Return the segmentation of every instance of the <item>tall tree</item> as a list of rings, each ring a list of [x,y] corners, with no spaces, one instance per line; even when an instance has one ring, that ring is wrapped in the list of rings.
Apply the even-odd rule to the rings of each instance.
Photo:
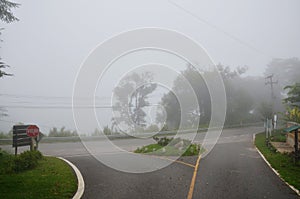
[[[205,81],[196,69],[192,65],[187,65],[187,67],[174,81],[173,85],[172,90],[165,94],[161,100],[161,104],[165,111],[163,114],[166,114],[166,120],[165,124],[168,130],[178,129],[180,123],[186,128],[192,128],[196,125],[195,121],[197,121],[196,118],[200,116],[200,124],[205,124],[209,121],[211,108],[210,105],[211,103],[208,89],[206,85]],[[197,98],[198,104],[193,103],[192,96],[195,94]],[[158,113],[156,120],[161,122],[161,118],[164,118],[164,116]],[[180,120],[185,117],[185,122]]]
[[[18,18],[14,16],[14,15],[11,10],[15,8],[19,7],[19,4],[15,3],[5,0],[0,0],[0,20],[6,23],[10,23],[16,21],[18,21]],[[6,76],[10,76],[12,75],[3,71],[4,68],[9,67],[9,66],[2,61],[1,56],[0,59],[0,78]],[[0,36],[3,29],[4,28],[0,28]],[[1,39],[0,41],[2,41]]]
[[[177,129],[180,123],[181,114],[185,114],[184,117],[188,119],[186,125],[191,128],[195,125],[193,121],[200,117],[199,125],[205,125],[209,124],[211,116],[211,101],[208,88],[204,79],[194,67],[188,65],[186,70],[184,70],[181,74],[184,78],[179,76],[174,82],[172,90],[175,92],[170,92],[163,97],[161,103],[166,110],[167,116],[166,124],[169,129]],[[240,67],[235,70],[233,70],[218,63],[217,68],[223,79],[225,85],[227,100],[227,111],[226,124],[232,124],[239,123],[249,119],[251,116],[250,112],[253,108],[254,103],[248,92],[244,89],[239,87],[239,84],[236,84],[237,80],[242,81],[241,75],[247,71],[247,67]],[[189,102],[189,98],[192,94],[191,91],[196,94],[198,103],[196,107],[192,107]],[[184,112],[180,111],[182,107],[179,103],[174,93],[181,96],[180,98],[184,100],[179,102],[183,104],[185,108]],[[201,71],[204,76],[214,75],[214,72],[208,71]],[[183,79],[187,80],[193,90],[189,89],[189,85],[186,84]],[[162,117],[159,114],[158,118]]]
[[[120,82],[119,86],[114,89],[114,94],[116,97],[116,101],[113,106],[113,111],[117,113],[113,118],[115,122],[119,125],[127,125],[126,128],[132,131],[146,127],[146,122],[145,118],[146,114],[144,110],[145,107],[150,105],[148,101],[148,96],[155,90],[157,85],[154,83],[152,83],[153,79],[153,75],[149,71],[141,74],[136,73],[132,73],[132,74],[128,76]]]
[[[4,21],[3,22],[9,23],[20,20],[16,17],[14,15],[11,10],[15,8],[19,7],[20,4],[12,2],[5,0],[0,0],[0,20]]]

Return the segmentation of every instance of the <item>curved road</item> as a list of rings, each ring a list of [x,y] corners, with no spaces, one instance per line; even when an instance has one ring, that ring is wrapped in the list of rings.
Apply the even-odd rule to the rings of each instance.
[[[300,198],[284,183],[275,175],[262,159],[254,147],[252,141],[254,133],[263,131],[263,128],[252,127],[239,129],[228,129],[224,130],[218,142],[212,151],[208,155],[203,158],[193,157],[184,157],[164,168],[150,173],[135,174],[118,171],[108,167],[98,161],[88,153],[81,143],[66,143],[44,144],[40,144],[40,150],[45,154],[60,156],[64,157],[76,165],[83,175],[85,182],[85,190],[83,198],[157,198],[178,198],[182,199],[201,198],[208,199],[227,198],[233,199],[248,198],[254,198],[290,199]],[[135,139],[130,140],[115,140],[116,144],[127,150],[134,150],[139,144]],[[119,158],[123,157],[122,152],[110,151],[105,151],[105,144],[97,142],[97,147],[109,157],[115,157]],[[195,140],[200,143],[203,138],[203,134],[198,134]],[[171,161],[166,159],[161,159],[153,157],[149,157],[149,161],[155,159],[158,161]],[[143,144],[147,144],[153,142],[151,139],[145,139]]]

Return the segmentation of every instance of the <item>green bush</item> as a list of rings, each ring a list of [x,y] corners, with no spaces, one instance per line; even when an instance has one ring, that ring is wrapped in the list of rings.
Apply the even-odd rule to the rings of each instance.
[[[2,150],[0,150],[0,174],[9,173],[16,173],[24,171],[30,169],[35,168],[38,164],[38,160],[42,159],[43,158],[42,154],[38,151],[26,151],[16,156],[9,154],[6,152]]]
[[[20,172],[26,170],[31,169],[37,166],[38,162],[42,157],[42,154],[38,151],[26,151],[20,154],[21,155],[16,156],[15,160],[15,164],[14,171],[16,172]]]

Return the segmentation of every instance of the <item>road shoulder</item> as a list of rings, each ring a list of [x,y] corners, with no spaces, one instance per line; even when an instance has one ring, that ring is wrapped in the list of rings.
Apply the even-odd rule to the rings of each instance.
[[[265,157],[260,150],[256,147],[255,142],[256,134],[257,134],[259,133],[255,133],[254,135],[253,133],[253,144],[255,148],[261,157],[268,166],[282,181],[289,187],[299,196],[300,196],[300,191],[293,186],[291,185],[283,179],[280,175],[277,170],[275,170]]]
[[[82,196],[84,192],[85,186],[85,185],[81,172],[79,170],[74,164],[67,160],[61,157],[57,157],[60,159],[66,162],[74,171],[76,175],[78,183],[78,187],[76,192],[74,196],[73,195],[73,199],[80,199]]]

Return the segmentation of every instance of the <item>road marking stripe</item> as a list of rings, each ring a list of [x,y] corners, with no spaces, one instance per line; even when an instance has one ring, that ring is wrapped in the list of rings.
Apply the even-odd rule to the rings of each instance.
[[[78,183],[77,191],[76,192],[72,199],[80,199],[82,196],[84,192],[85,186],[84,180],[80,171],[79,170],[74,164],[67,160],[61,157],[57,157],[60,159],[64,161],[69,164],[74,171],[76,175]]]
[[[150,155],[148,156],[156,158],[166,160],[173,162],[174,162],[185,165],[190,167],[195,168],[195,165],[190,164],[179,160],[176,160],[162,156]]]
[[[199,155],[199,156],[196,163],[193,175],[191,182],[189,191],[187,199],[192,199],[193,195],[194,188],[196,180],[196,178],[197,174],[200,161],[201,157],[201,155]]]
[[[195,166],[194,165],[181,161],[177,160],[174,162],[181,164],[185,164],[183,165],[189,166],[193,168],[195,168]]]
[[[170,161],[173,161],[180,164],[185,164],[183,165],[189,166],[193,168],[195,168],[195,165],[190,164],[179,160],[175,160],[171,159],[164,157],[166,158],[162,158]]]

